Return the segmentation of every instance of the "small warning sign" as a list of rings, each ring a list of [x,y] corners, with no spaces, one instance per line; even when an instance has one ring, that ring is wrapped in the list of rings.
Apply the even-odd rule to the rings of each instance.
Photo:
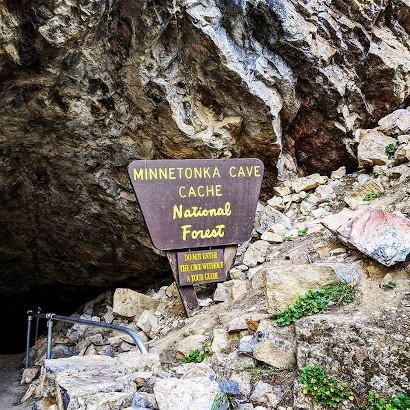
[[[177,256],[178,262],[178,270],[180,286],[184,286],[196,284],[202,284],[214,282],[222,282],[226,280],[226,276],[224,262],[223,249],[211,249],[213,250],[202,251],[178,252]]]

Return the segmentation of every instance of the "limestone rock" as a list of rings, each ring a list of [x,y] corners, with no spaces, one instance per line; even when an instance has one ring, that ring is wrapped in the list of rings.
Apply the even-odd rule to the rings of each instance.
[[[213,298],[214,302],[223,302],[231,300],[236,300],[246,293],[248,284],[246,280],[234,279],[226,282],[222,282],[217,284],[217,288],[214,294]]]
[[[210,366],[203,362],[201,363],[189,363],[181,365],[174,369],[175,374],[181,379],[189,379],[201,377],[207,377],[212,380],[216,378],[215,372]]]
[[[399,109],[395,111],[379,120],[378,125],[379,130],[389,135],[400,134],[405,134],[410,131],[410,110],[406,109]]]
[[[345,195],[344,200],[352,209],[356,209],[360,205],[367,204],[371,201],[365,201],[367,195],[379,195],[384,192],[384,188],[379,180],[370,180],[359,184],[349,192]]]
[[[112,410],[129,406],[136,388],[134,381],[133,372],[149,370],[159,370],[159,356],[155,354],[148,354],[144,355],[134,352],[120,354],[116,359],[105,356],[79,356],[63,359],[45,360],[45,383],[55,387],[55,393],[59,407],[69,410],[75,410],[83,408]]]
[[[210,380],[209,377],[196,377],[198,378],[184,379],[169,378],[167,379],[160,379],[155,383],[154,390],[155,397],[158,404],[159,410],[185,410],[190,408],[194,408],[198,410],[209,410],[218,391],[218,383]]]
[[[273,188],[273,189],[278,196],[283,197],[287,195],[291,194],[291,191],[289,187],[285,186],[277,186]]]
[[[338,179],[343,178],[346,174],[346,168],[347,167],[343,166],[334,171],[332,171],[331,175],[331,179]]]
[[[340,221],[333,225],[328,221],[323,224],[336,235],[341,240],[345,243],[352,245],[362,252],[386,266],[391,266],[397,263],[405,261],[410,251],[410,223],[407,218],[383,211],[367,207],[364,211],[353,214],[344,224]]]
[[[151,338],[154,338],[159,332],[160,331],[158,318],[157,318],[151,310],[144,310],[141,314],[136,322],[136,324],[145,334]]]
[[[321,185],[317,187],[315,191],[315,195],[319,198],[319,202],[326,202],[333,201],[335,198],[335,193],[331,185]]]
[[[200,350],[207,339],[207,337],[203,335],[192,335],[185,338],[178,343],[177,350],[180,353],[184,356],[188,355],[190,351],[196,350]]]
[[[337,281],[336,274],[332,268],[320,265],[312,264],[306,265],[277,265],[266,268],[264,272],[266,283],[266,294],[268,306],[268,312],[276,314],[291,304],[295,299],[297,295],[301,295],[310,290],[317,290]]]
[[[37,367],[33,367],[31,368],[25,368],[22,375],[20,384],[29,384],[38,376],[40,369]]]
[[[143,294],[136,292],[130,289],[121,288],[117,288],[114,293],[113,310],[113,314],[126,317],[136,317],[137,320],[140,317],[144,310],[149,309],[154,309],[159,305],[159,301],[152,298]]]
[[[410,161],[410,143],[405,143],[407,144],[400,145],[394,155],[395,162],[400,164],[405,163]]]
[[[222,350],[227,348],[229,344],[229,338],[228,333],[223,329],[219,328],[213,330],[213,338],[211,348],[212,352],[219,352]]]
[[[283,235],[280,235],[272,232],[266,231],[261,236],[261,240],[263,240],[272,243],[282,243],[283,241]]]
[[[285,208],[284,202],[282,198],[280,197],[275,197],[277,196],[273,197],[269,200],[268,200],[267,204],[271,207],[279,211],[283,211]]]
[[[264,263],[266,255],[269,249],[270,243],[264,240],[258,240],[250,245],[245,253],[243,261],[244,264],[251,268],[256,267],[258,263]]]
[[[350,313],[346,315],[317,315],[303,318],[296,323],[297,351],[297,361],[299,369],[309,364],[321,364],[330,375],[337,375],[339,379],[346,381],[354,392],[365,394],[370,389],[389,395],[395,391],[409,390],[410,386],[408,375],[410,374],[410,353],[408,347],[408,337],[410,326],[410,313],[408,308],[392,308],[390,310],[352,317]]]
[[[285,215],[277,210],[274,209],[268,205],[261,210],[260,214],[260,218],[259,225],[256,229],[258,233],[263,234],[271,225],[276,223],[280,223],[290,229],[291,225],[290,219]]]
[[[157,407],[157,405],[156,400],[154,395],[144,392],[136,392],[133,397],[131,405],[131,408],[135,409],[136,408],[147,408],[152,409]]]
[[[266,336],[262,339],[253,347],[252,352],[253,357],[259,361],[263,362],[271,366],[278,368],[285,368],[290,365],[293,365],[295,361],[295,346],[287,340],[285,339],[274,337],[272,335]]]
[[[366,167],[371,167],[375,165],[385,165],[388,161],[389,158],[386,152],[386,146],[390,144],[396,145],[397,141],[396,139],[387,136],[379,131],[371,129],[365,130],[358,130],[359,135],[358,158],[359,166]]]
[[[274,223],[276,224],[271,225],[269,229],[269,232],[273,232],[275,234],[281,235],[283,236],[287,234],[288,230],[288,228],[282,224],[278,223]]]
[[[320,185],[324,184],[328,181],[328,177],[324,176],[319,175],[321,174],[315,173],[317,174],[312,174],[306,177],[299,178],[293,181],[292,184],[292,188],[296,193],[313,189],[319,186]]]
[[[235,372],[242,371],[247,368],[255,367],[255,362],[253,358],[249,356],[240,354],[238,351],[234,351],[228,354],[224,354],[220,352],[215,352],[210,358],[210,362],[224,369],[228,373],[233,371]]]
[[[246,399],[250,396],[252,387],[251,386],[251,377],[249,373],[249,372],[244,371],[242,372],[234,373],[232,374],[230,379],[233,381],[238,383],[240,392]]]
[[[255,385],[254,389],[250,398],[251,401],[259,404],[264,405],[270,408],[276,408],[280,400],[277,393],[275,393],[272,385],[268,383],[262,381],[258,381]]]

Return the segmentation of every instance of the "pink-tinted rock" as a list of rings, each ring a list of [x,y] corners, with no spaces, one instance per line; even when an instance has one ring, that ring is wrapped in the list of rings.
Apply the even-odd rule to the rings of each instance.
[[[369,208],[359,213],[353,213],[350,218],[343,223],[332,223],[332,221],[324,221],[323,225],[337,236],[342,241],[355,247],[360,251],[371,257],[386,266],[391,266],[399,262],[405,261],[410,251],[410,221],[403,216],[399,216],[388,212],[371,208]]]

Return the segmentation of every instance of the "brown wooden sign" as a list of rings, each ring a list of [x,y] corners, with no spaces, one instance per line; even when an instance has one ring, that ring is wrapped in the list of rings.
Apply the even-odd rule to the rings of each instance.
[[[250,238],[261,185],[264,167],[260,160],[253,158],[238,159],[200,160],[196,159],[180,160],[141,160],[132,162],[127,170],[149,230],[154,246],[162,250],[184,249],[226,245],[242,243]]]
[[[177,253],[179,282],[180,286],[209,283],[214,282],[222,282],[226,280],[226,275],[224,267],[224,256],[223,249],[211,249],[213,250],[199,251],[181,252]]]

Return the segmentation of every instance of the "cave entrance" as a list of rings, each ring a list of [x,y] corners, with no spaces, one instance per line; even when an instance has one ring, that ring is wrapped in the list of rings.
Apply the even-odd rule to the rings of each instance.
[[[0,354],[13,354],[25,352],[26,343],[27,323],[27,310],[36,310],[39,306],[43,312],[60,314],[69,316],[75,312],[81,306],[105,292],[114,289],[110,288],[81,287],[83,288],[67,288],[63,286],[50,287],[52,286],[14,295],[6,294],[0,294],[1,330],[2,337],[0,339]],[[39,335],[46,333],[46,321],[40,321]],[[32,330],[32,336],[31,345],[34,345],[34,333]]]

